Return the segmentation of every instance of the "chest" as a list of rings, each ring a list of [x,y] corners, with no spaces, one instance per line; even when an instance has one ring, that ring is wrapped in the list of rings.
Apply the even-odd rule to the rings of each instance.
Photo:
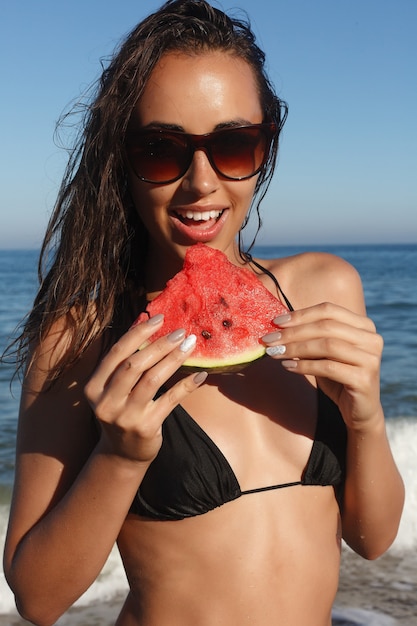
[[[255,363],[239,374],[209,376],[206,383],[181,404],[226,457],[243,488],[251,488],[258,485],[298,479],[305,465],[311,450],[317,423],[317,391],[306,379],[287,372],[275,361],[265,358]]]

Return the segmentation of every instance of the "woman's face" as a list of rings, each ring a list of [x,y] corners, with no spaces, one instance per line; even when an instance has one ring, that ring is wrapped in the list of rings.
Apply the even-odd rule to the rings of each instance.
[[[222,52],[209,52],[196,55],[169,53],[164,56],[154,70],[132,116],[131,128],[135,130],[147,127],[179,130],[191,134],[206,134],[224,126],[262,123],[263,115],[253,71],[245,61]],[[167,184],[155,184],[142,181],[130,172],[130,187],[137,211],[149,233],[150,241],[150,263],[162,264],[163,260],[172,259],[182,260],[188,247],[198,242],[204,242],[225,252],[230,258],[234,258],[234,244],[236,236],[249,209],[256,182],[257,176],[241,181],[228,180],[215,172],[203,150],[196,150],[190,167],[180,180]]]

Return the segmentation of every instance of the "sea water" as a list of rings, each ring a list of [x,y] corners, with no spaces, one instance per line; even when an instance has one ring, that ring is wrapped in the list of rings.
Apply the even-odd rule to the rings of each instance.
[[[387,428],[394,455],[405,482],[407,494],[405,509],[398,536],[390,552],[395,563],[395,572],[385,565],[385,570],[379,573],[383,584],[393,592],[411,585],[417,587],[417,424],[417,245],[348,245],[311,247],[342,256],[356,267],[362,277],[368,313],[385,339],[381,377],[381,394],[387,420]],[[0,251],[0,354],[16,332],[16,327],[30,308],[37,288],[37,252],[32,250]],[[10,387],[14,366],[2,363],[0,367],[0,548],[4,541],[13,480],[14,452],[19,395],[19,383],[17,379]],[[126,588],[126,581],[118,554],[114,550],[99,579],[80,600],[79,604],[103,602]],[[362,624],[366,626],[398,623],[388,615],[383,617],[372,609],[364,611],[360,609],[340,610],[335,607],[335,619],[339,623]],[[0,616],[14,613],[14,600],[0,569]],[[262,247],[255,250],[257,256],[264,258],[300,253],[303,248],[289,247]],[[411,606],[409,626],[417,624],[417,598],[414,610]],[[355,564],[355,575],[360,578],[361,564]]]

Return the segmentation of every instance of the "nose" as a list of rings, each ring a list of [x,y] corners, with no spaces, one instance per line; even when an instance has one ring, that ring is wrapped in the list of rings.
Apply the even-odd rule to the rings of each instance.
[[[190,166],[183,178],[182,185],[183,189],[188,192],[192,192],[200,196],[208,195],[214,192],[219,186],[219,179],[217,174],[211,165],[209,160],[204,150],[198,149],[195,152]]]

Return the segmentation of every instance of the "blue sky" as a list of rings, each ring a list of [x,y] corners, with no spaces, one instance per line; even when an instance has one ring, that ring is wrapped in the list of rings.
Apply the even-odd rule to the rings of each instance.
[[[226,10],[238,7],[247,11],[261,46],[267,53],[269,73],[280,96],[289,102],[290,113],[284,130],[278,170],[263,205],[264,227],[260,244],[301,244],[417,242],[417,0],[263,0],[222,0],[220,6]],[[159,1],[120,0],[106,3],[98,0],[72,0],[71,4],[56,0],[20,0],[3,4],[0,28],[1,115],[0,170],[0,248],[39,246],[52,207],[65,163],[65,153],[53,143],[54,128],[60,113],[100,74],[100,59],[110,54],[119,41],[140,19],[160,5]]]

